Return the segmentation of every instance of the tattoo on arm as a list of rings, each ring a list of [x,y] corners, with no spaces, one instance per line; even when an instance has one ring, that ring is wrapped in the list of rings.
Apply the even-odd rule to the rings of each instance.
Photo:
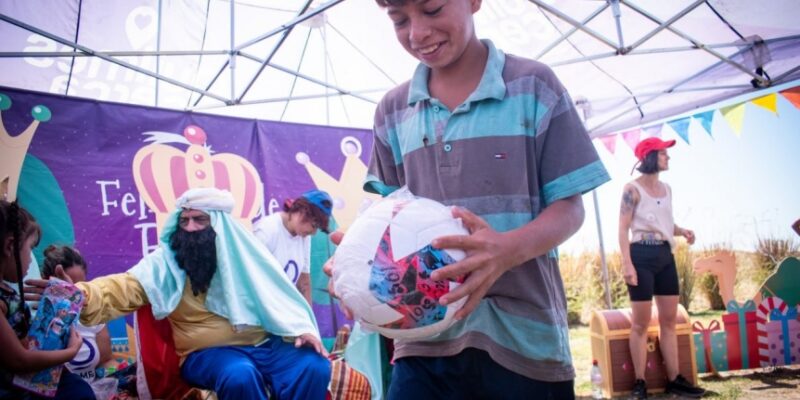
[[[635,206],[634,195],[633,190],[629,188],[629,189],[625,190],[623,194],[621,205],[621,209],[620,210],[621,214],[631,214],[633,211]]]

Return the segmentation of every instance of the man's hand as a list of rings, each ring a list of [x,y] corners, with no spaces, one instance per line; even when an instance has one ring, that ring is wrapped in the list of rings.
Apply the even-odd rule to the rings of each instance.
[[[431,243],[434,247],[442,249],[460,249],[465,251],[467,256],[462,260],[432,272],[431,279],[436,280],[456,280],[465,276],[463,283],[454,290],[440,298],[440,303],[444,305],[452,303],[466,296],[467,300],[463,307],[455,314],[455,319],[461,319],[467,316],[478,306],[480,301],[501,275],[523,261],[515,259],[516,250],[514,244],[507,236],[492,229],[487,222],[475,214],[465,209],[456,207],[452,210],[454,218],[461,218],[470,235],[445,236],[436,239]]]
[[[297,337],[294,342],[295,347],[299,348],[304,346],[311,347],[318,353],[327,358],[329,354],[320,341],[313,335],[309,333],[305,333]]]
[[[27,301],[31,301],[35,302],[32,308],[36,309],[43,293],[48,284],[48,280],[40,279],[30,279],[23,282],[27,285],[24,289],[24,299]],[[72,284],[73,282],[71,278],[65,272],[61,264],[58,264],[55,269],[55,277]]]
[[[334,257],[332,255],[325,263],[323,266],[323,272],[329,277],[328,290],[329,294],[334,298],[338,298],[334,290],[332,277],[334,261]],[[329,239],[336,245],[340,245],[342,238],[343,240],[344,233],[339,231],[335,231],[329,235]],[[353,316],[352,312],[340,302],[339,303],[340,308],[348,319],[352,320]]]

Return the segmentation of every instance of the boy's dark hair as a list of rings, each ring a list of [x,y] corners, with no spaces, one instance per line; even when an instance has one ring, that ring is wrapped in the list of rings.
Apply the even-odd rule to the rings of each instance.
[[[13,238],[13,253],[18,279],[18,288],[21,299],[23,298],[23,282],[22,265],[20,255],[22,242],[35,234],[37,238],[36,246],[41,237],[41,229],[33,216],[26,210],[19,206],[18,202],[16,201],[10,203],[4,200],[0,200],[0,212],[3,216],[4,223],[2,239],[4,243],[6,235],[11,234]],[[30,314],[24,311],[23,331],[27,332],[30,325]],[[22,301],[23,307],[26,304]]]
[[[302,213],[305,217],[309,219],[314,227],[319,229],[327,234],[328,232],[329,217],[318,207],[302,197],[299,197],[292,201],[286,201],[283,205],[283,211],[289,213]]]
[[[55,267],[60,264],[65,270],[73,266],[80,266],[85,272],[87,268],[86,262],[80,253],[75,249],[67,245],[62,246],[50,245],[43,252],[45,258],[41,270],[42,278],[47,279],[55,275]]]
[[[389,6],[401,6],[408,2],[409,1],[415,1],[413,0],[375,0],[378,6],[382,7],[380,8],[385,8]]]
[[[659,172],[658,159],[658,151],[652,151],[647,154],[643,160],[637,168],[638,171],[643,174],[654,174]]]

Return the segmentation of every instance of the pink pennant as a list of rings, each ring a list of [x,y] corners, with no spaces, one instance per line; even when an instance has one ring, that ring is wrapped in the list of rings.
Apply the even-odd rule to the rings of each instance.
[[[617,134],[613,134],[611,135],[599,137],[599,139],[610,153],[613,154],[615,153],[616,144],[617,138]]]
[[[631,130],[621,133],[625,141],[633,151],[640,140],[641,131],[640,127],[635,129]]]

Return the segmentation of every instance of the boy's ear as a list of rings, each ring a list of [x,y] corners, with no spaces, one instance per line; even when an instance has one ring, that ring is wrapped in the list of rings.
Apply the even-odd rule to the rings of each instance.
[[[470,0],[471,6],[471,10],[473,14],[480,10],[481,4],[482,4],[482,0]]]

